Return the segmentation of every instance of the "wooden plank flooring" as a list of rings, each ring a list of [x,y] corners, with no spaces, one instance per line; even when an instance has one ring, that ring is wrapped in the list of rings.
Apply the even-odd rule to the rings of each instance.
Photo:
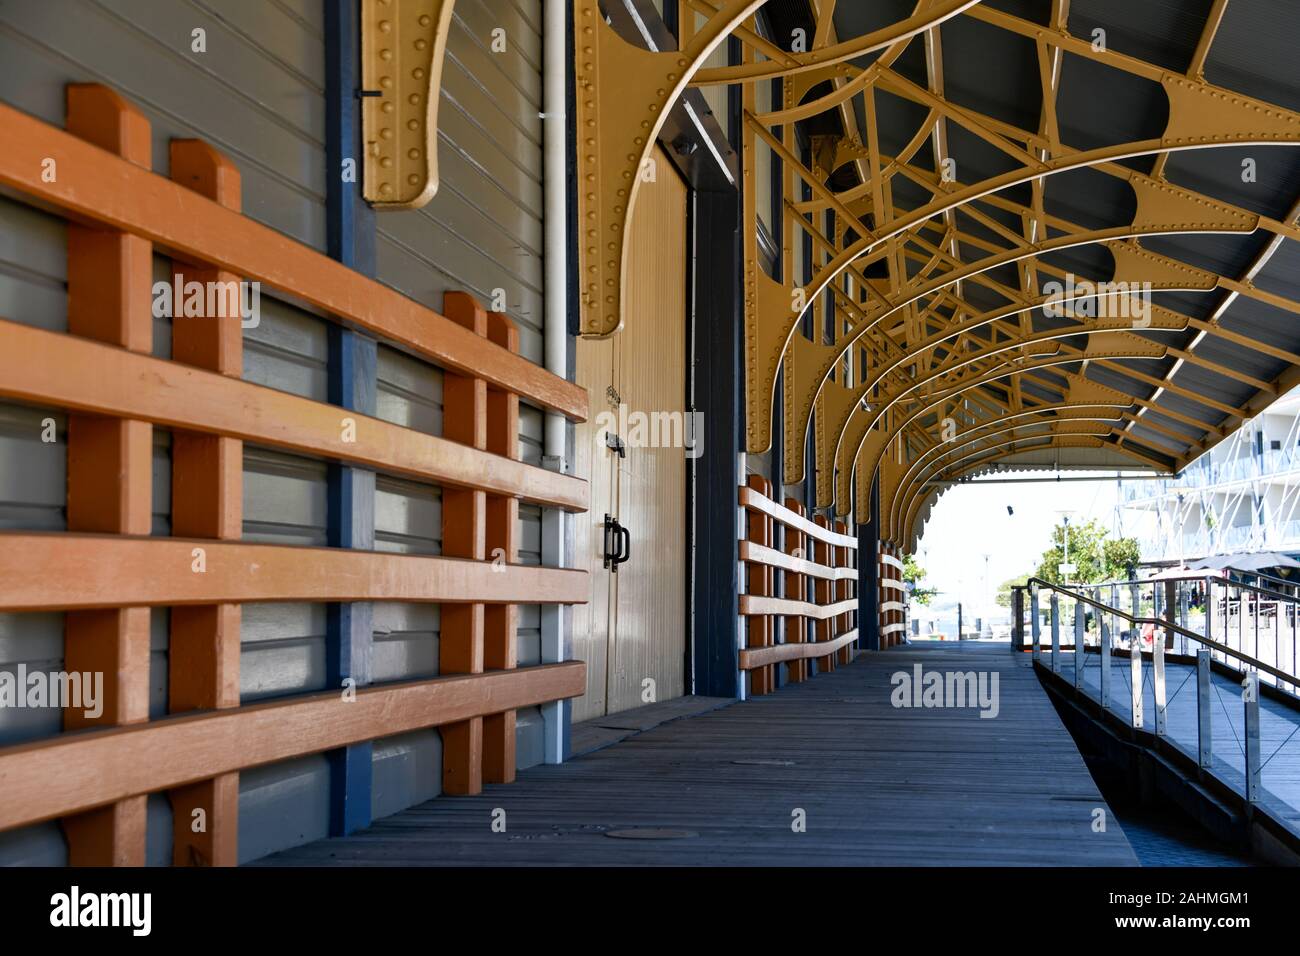
[[[733,699],[689,695],[579,722],[571,728],[571,749],[573,757],[580,756],[654,728],[669,721],[693,716],[731,704]]]
[[[489,786],[477,797],[442,797],[390,817],[353,836],[321,841],[265,858],[256,865],[1062,865],[1136,865],[1136,858],[1024,655],[1011,655],[1006,645],[950,644],[906,646],[862,656],[854,663],[767,696],[667,723],[559,766],[523,770],[513,785]],[[928,671],[980,671],[998,674],[1001,709],[996,719],[982,719],[976,709],[896,709],[890,704],[891,675],[919,663]],[[670,829],[689,833],[676,839],[612,839],[608,832],[635,828]],[[1106,808],[1107,832],[1092,832],[1093,808]],[[492,832],[494,809],[505,811],[506,832]],[[806,817],[806,832],[793,832],[798,810]]]
[[[1263,804],[1300,832],[1300,710],[1260,693],[1260,746],[1262,769]],[[1211,732],[1214,760],[1209,770],[1239,793],[1244,792],[1244,709],[1240,679],[1213,672],[1211,680]],[[1167,732],[1169,739],[1194,759],[1198,751],[1195,666],[1166,662]],[[1132,700],[1129,658],[1112,657],[1109,694],[1110,708],[1131,725]],[[1154,696],[1151,661],[1144,659],[1142,672],[1143,704],[1143,729],[1154,733]],[[1101,669],[1100,654],[1085,654],[1084,687],[1092,698],[1098,698]],[[1063,676],[1073,683],[1075,662],[1072,652],[1062,652],[1059,666]],[[1050,668],[1050,654],[1043,654],[1043,665]]]

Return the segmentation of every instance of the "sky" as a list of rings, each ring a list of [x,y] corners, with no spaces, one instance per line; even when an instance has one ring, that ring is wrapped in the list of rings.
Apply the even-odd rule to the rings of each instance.
[[[1062,511],[1069,511],[1071,523],[1095,519],[1113,533],[1118,486],[1113,475],[1104,479],[1086,481],[980,484],[972,482],[951,488],[939,497],[918,543],[916,557],[927,573],[924,586],[940,588],[943,597],[960,599],[967,607],[991,605],[1000,582],[1033,570],[1050,543],[1051,529],[1063,518]],[[1053,472],[1022,473],[1021,477],[1055,477]],[[1133,534],[1135,530],[1121,525],[1120,534]],[[1009,505],[1015,510],[1012,516],[1006,511]]]

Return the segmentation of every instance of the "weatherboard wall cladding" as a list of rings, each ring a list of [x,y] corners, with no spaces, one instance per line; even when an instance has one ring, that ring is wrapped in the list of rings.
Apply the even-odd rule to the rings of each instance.
[[[241,170],[243,213],[318,250],[325,250],[325,72],[323,4],[314,0],[190,0],[47,0],[41,3],[0,0],[0,99],[61,127],[68,82],[103,82],[127,97],[152,123],[153,169],[166,176],[172,138],[200,137],[229,156]],[[426,209],[378,216],[378,279],[438,310],[446,290],[467,289],[490,307],[501,303],[519,328],[522,354],[540,362],[542,309],[541,62],[540,11],[524,12],[501,0],[463,0],[458,4],[447,56],[439,129],[440,192]],[[0,529],[66,530],[66,416],[60,411],[0,402]],[[66,332],[66,229],[62,219],[0,196],[0,317]],[[325,689],[325,605],[285,603],[243,606],[240,697],[246,702]],[[241,862],[327,834],[330,769],[324,755],[314,755],[241,773],[239,836]],[[245,444],[243,512],[245,540],[323,546],[326,542],[327,467],[319,460]],[[244,378],[321,401],[327,400],[328,323],[262,292],[260,324],[244,332]],[[435,729],[375,741],[372,810],[376,819],[437,795],[441,787],[441,739]],[[381,682],[435,676],[438,670],[438,606],[380,603],[374,607],[374,681]],[[376,481],[376,550],[440,554],[440,489],[384,474]],[[378,416],[432,434],[442,431],[442,371],[381,342],[378,366]],[[63,614],[0,614],[0,669],[63,667]],[[0,834],[0,864],[65,864],[68,850],[57,821]],[[0,746],[60,732],[61,718],[56,710],[0,710]],[[154,429],[154,534],[170,534],[170,433]],[[168,612],[154,611],[150,711],[156,717],[166,710]],[[171,813],[163,794],[149,801],[148,861],[161,864],[171,860]],[[520,768],[543,761],[541,712],[533,707],[517,714],[517,755]],[[524,605],[519,614],[519,666],[540,664],[540,609]],[[529,464],[541,462],[542,414],[526,404],[520,411],[520,455]],[[540,564],[540,509],[520,507],[520,562]],[[153,354],[170,358],[170,325],[156,319]],[[197,25],[207,30],[207,55],[190,52],[190,34]],[[507,30],[507,53],[490,52],[491,30]],[[54,419],[58,442],[41,442],[44,420]],[[171,275],[171,261],[158,255],[155,278]]]

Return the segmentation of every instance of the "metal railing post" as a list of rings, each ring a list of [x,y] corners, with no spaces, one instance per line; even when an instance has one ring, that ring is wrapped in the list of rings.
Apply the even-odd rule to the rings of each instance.
[[[1187,582],[1178,582],[1178,624],[1184,629],[1189,629],[1189,599]],[[1187,652],[1187,639],[1185,635],[1178,635],[1181,637],[1183,654]]]
[[[1033,662],[1037,663],[1040,658],[1040,625],[1038,591],[1037,585],[1030,585],[1031,636],[1032,644],[1031,649]]]
[[[1106,616],[1099,611],[1097,615],[1098,619],[1100,639],[1100,655],[1099,698],[1100,704],[1103,709],[1107,708],[1109,703],[1109,693],[1111,650],[1110,646],[1111,638],[1111,628],[1107,625]]]
[[[1204,635],[1207,640],[1212,640],[1212,623],[1214,616],[1214,601],[1213,578],[1206,576],[1204,583],[1204,595],[1203,599],[1204,611]]]
[[[1130,637],[1129,644],[1132,726],[1136,729],[1141,729],[1143,725],[1143,703],[1141,639],[1136,621],[1130,621],[1129,633]]]
[[[1082,601],[1076,601],[1075,608],[1075,663],[1074,686],[1076,690],[1082,688],[1085,657],[1085,633],[1086,611],[1085,606]]]
[[[1051,632],[1051,668],[1054,673],[1059,672],[1060,634],[1059,596],[1054,590],[1050,596]]]
[[[1243,684],[1244,715],[1245,719],[1244,735],[1245,749],[1245,779],[1246,799],[1249,804],[1258,802],[1261,778],[1260,753],[1259,692],[1258,672],[1251,671],[1246,674]]]
[[[1153,633],[1153,659],[1152,664],[1155,732],[1158,737],[1167,733],[1167,710],[1165,664],[1166,636],[1172,633],[1162,628],[1160,633]]]
[[[1013,625],[1012,646],[1012,652],[1017,653],[1023,651],[1024,645],[1024,587],[1012,587],[1012,621]]]
[[[1212,764],[1212,732],[1210,690],[1211,672],[1211,656],[1209,648],[1198,648],[1196,655],[1196,663],[1198,743],[1198,766],[1207,770]]]

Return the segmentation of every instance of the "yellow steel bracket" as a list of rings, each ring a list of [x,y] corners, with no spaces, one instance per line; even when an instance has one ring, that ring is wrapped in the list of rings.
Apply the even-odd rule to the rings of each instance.
[[[365,148],[363,195],[377,209],[415,209],[427,204],[439,188],[436,147],[438,106],[444,57],[454,0],[361,0],[362,125]]]
[[[1237,142],[1252,143],[1274,142],[1281,144],[1300,142],[1300,115],[1262,100],[1238,94],[1176,73],[1166,73],[1162,79],[1162,85],[1169,102],[1169,116],[1163,138],[1163,145],[1173,149],[1195,145],[1207,141],[1225,143]]]
[[[625,312],[622,297],[627,271],[626,255],[633,210],[641,183],[653,176],[651,151],[669,109],[716,46],[759,7],[765,0],[728,0],[680,51],[651,51],[627,43],[604,19],[598,0],[574,0],[577,166],[577,201],[579,221],[580,329],[585,337],[606,337],[620,330]]]

